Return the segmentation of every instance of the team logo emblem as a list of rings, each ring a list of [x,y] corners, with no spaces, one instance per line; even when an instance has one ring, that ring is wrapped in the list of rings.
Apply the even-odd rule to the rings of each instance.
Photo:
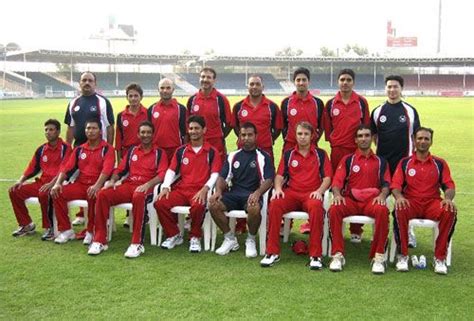
[[[332,112],[333,116],[338,116],[340,114],[340,110],[336,108],[332,110],[334,111]]]
[[[248,115],[248,111],[247,110],[243,110],[241,113],[242,117],[247,117]]]
[[[131,161],[137,161],[138,160],[138,156],[137,155],[133,155],[131,159],[133,160]]]
[[[379,120],[380,120],[381,123],[385,123],[387,119],[388,118],[384,115],[382,115]]]
[[[293,160],[291,163],[292,168],[293,167],[297,167],[299,164],[297,160]]]
[[[154,118],[158,118],[160,116],[159,112],[154,112],[153,115]]]
[[[411,169],[408,171],[408,175],[412,177],[415,176],[416,172],[416,170],[415,169]]]
[[[405,115],[401,115],[399,118],[399,122],[401,123],[405,123],[406,121],[406,116]]]
[[[234,168],[237,169],[240,167],[240,162],[239,161],[235,161],[233,165]]]
[[[87,156],[86,153],[81,153],[80,158],[84,160],[84,158],[85,160]]]
[[[193,108],[194,112],[198,112],[200,108],[200,106],[199,105],[195,105]]]
[[[360,171],[360,167],[358,165],[354,165],[356,166],[353,166],[352,170],[354,171],[352,172],[358,173]]]
[[[297,114],[297,110],[293,108],[293,109],[290,110],[290,115],[295,116]]]
[[[90,106],[90,111],[93,112],[97,111],[97,107],[95,106]]]
[[[75,106],[73,110],[76,112],[80,110],[81,107],[79,106]]]
[[[256,165],[256,161],[252,161],[250,164],[251,169],[252,168],[256,168],[257,164]]]
[[[186,158],[183,158],[182,162],[184,165],[188,165],[189,163],[189,159],[185,157]]]
[[[42,162],[47,162],[48,160],[48,158],[45,154],[42,159],[44,161]]]
[[[121,123],[123,123],[123,126],[127,127],[129,125],[129,121],[127,120],[125,120]]]

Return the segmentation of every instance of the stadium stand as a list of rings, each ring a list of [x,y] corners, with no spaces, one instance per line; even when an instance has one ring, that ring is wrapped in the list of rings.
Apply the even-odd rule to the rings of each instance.
[[[230,90],[245,91],[247,88],[247,81],[246,77],[250,76],[251,73],[247,74],[243,73],[218,73],[217,78],[216,87],[220,90]],[[279,83],[272,74],[266,73],[260,74],[259,74],[263,79],[266,90],[271,91],[281,91],[282,89]],[[180,74],[181,78],[183,78],[188,82],[197,88],[201,87],[200,86],[199,81],[199,74],[195,73],[191,73],[187,74]]]
[[[27,77],[31,79],[38,87],[38,91],[41,93],[45,92],[46,88],[50,88],[53,91],[71,91],[75,90],[75,88],[64,83],[44,73],[40,72],[28,72]]]

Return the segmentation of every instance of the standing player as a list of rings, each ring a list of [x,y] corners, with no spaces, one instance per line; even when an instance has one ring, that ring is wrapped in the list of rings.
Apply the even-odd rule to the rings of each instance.
[[[281,221],[284,214],[293,211],[303,210],[309,214],[310,233],[309,240],[310,270],[322,269],[322,242],[325,211],[323,207],[324,194],[331,184],[332,169],[328,156],[324,150],[317,148],[313,145],[315,132],[311,124],[307,122],[301,122],[295,127],[297,146],[283,153],[274,183],[275,191],[269,206],[269,226],[266,255],[260,262],[262,267],[270,267],[280,260],[280,233]]]
[[[386,160],[372,152],[371,147],[373,137],[370,125],[359,125],[355,133],[356,151],[343,157],[333,177],[332,191],[334,195],[333,204],[329,210],[329,217],[332,242],[332,260],[329,267],[331,271],[341,271],[345,263],[344,254],[344,242],[342,230],[343,219],[348,216],[362,214],[375,219],[375,230],[370,252],[369,258],[373,258],[372,265],[372,273],[383,274],[385,270],[385,259],[384,255],[387,242],[389,227],[389,211],[386,204],[386,199],[389,193],[390,176]]]
[[[455,185],[450,174],[450,170],[446,161],[431,154],[429,150],[433,142],[433,129],[420,127],[414,133],[416,151],[412,156],[402,159],[398,165],[392,180],[391,189],[396,200],[394,216],[394,229],[398,247],[401,253],[396,264],[397,271],[408,271],[408,224],[410,219],[419,218],[434,220],[439,222],[439,234],[436,240],[434,258],[434,272],[440,274],[447,274],[446,258],[448,245],[453,233],[457,218],[457,210],[453,200],[455,196]],[[444,193],[444,200],[440,196],[440,188]]]
[[[209,144],[217,149],[222,162],[226,159],[226,150],[225,139],[230,132],[232,127],[232,118],[229,101],[226,97],[214,88],[216,80],[216,73],[214,69],[209,67],[204,67],[200,73],[200,83],[201,87],[198,93],[190,97],[187,103],[187,107],[190,115],[197,115],[202,116],[205,120],[207,128],[205,139]]]
[[[315,130],[312,143],[316,146],[319,139],[323,131],[322,122],[322,118],[324,106],[322,100],[314,96],[309,92],[310,78],[310,71],[306,68],[301,67],[294,71],[293,76],[293,80],[297,90],[290,96],[284,99],[281,104],[281,108],[283,123],[283,128],[282,130],[284,142],[283,152],[284,152],[294,148],[297,144],[295,135],[296,131],[296,126],[299,122],[304,121],[309,122]]]
[[[129,103],[124,110],[118,113],[115,140],[115,149],[116,149],[119,161],[126,156],[129,149],[134,146],[140,144],[140,140],[137,134],[139,125],[144,121],[147,120],[147,110],[141,103],[143,96],[143,91],[140,85],[131,82],[126,88],[126,97]]]
[[[96,76],[91,72],[85,72],[81,74],[79,83],[81,95],[70,101],[67,108],[64,123],[68,126],[66,136],[66,142],[72,145],[74,141],[74,148],[83,144],[88,140],[85,133],[85,124],[86,120],[94,118],[100,119],[102,131],[103,139],[112,145],[114,141],[114,116],[112,106],[108,99],[101,95],[96,93],[97,82]],[[73,222],[73,225],[82,225],[85,221],[82,208]],[[85,229],[81,236],[85,234]]]
[[[185,106],[180,104],[173,97],[175,86],[172,80],[167,78],[163,78],[158,85],[160,100],[148,108],[148,120],[152,122],[155,129],[153,142],[155,146],[163,149],[166,153],[169,162],[170,162],[176,149],[185,143],[186,139],[186,124],[188,113]]]
[[[204,141],[204,135],[206,131],[206,124],[203,117],[195,115],[188,118],[188,131],[190,142],[178,148],[173,157],[169,168],[166,173],[164,181],[157,201],[154,205],[167,238],[160,246],[165,249],[171,249],[178,245],[182,244],[183,239],[179,232],[176,214],[170,212],[171,208],[175,206],[190,206],[191,227],[190,232],[190,242],[189,251],[193,253],[197,253],[201,251],[201,245],[200,241],[202,233],[201,228],[205,213],[208,193],[213,187],[218,177],[221,166],[221,161],[218,155],[218,151],[207,142]],[[171,191],[171,184],[178,175],[180,179],[173,185]]]
[[[85,122],[86,127],[85,131],[87,138],[87,142],[75,148],[65,164],[61,168],[58,178],[51,190],[51,194],[53,198],[53,204],[58,223],[58,229],[60,233],[55,240],[56,243],[65,243],[70,240],[76,238],[69,219],[67,202],[76,199],[83,199],[87,200],[88,206],[88,224],[83,243],[88,246],[92,240],[94,225],[94,221],[95,203],[97,194],[113,170],[115,161],[115,155],[113,146],[102,140],[101,127],[101,122],[96,119],[92,119]],[[71,178],[77,171],[79,172],[74,182],[63,186],[64,181]]]
[[[255,125],[258,133],[256,143],[256,147],[268,153],[273,158],[273,144],[281,132],[282,124],[281,112],[277,105],[263,94],[264,85],[261,77],[257,75],[251,75],[248,80],[248,91],[249,95],[244,99],[234,105],[233,110],[233,114],[235,125],[234,130],[239,139],[237,143],[239,148],[242,148],[243,143],[240,139],[240,124],[249,122]]]
[[[32,197],[38,197],[40,203],[42,216],[42,225],[45,230],[41,238],[43,240],[51,240],[54,238],[52,205],[50,201],[49,192],[54,184],[62,162],[68,159],[71,152],[71,147],[60,139],[60,123],[55,119],[49,119],[44,124],[44,131],[47,142],[37,148],[28,166],[21,177],[14,185],[9,188],[9,194],[14,213],[16,217],[19,227],[12,235],[16,237],[31,234],[35,232],[35,225],[29,215],[28,210],[25,204],[26,199]],[[35,179],[34,183],[26,183],[27,180],[37,175],[41,171],[41,176]]]
[[[97,195],[95,219],[95,229],[93,241],[88,251],[88,255],[97,255],[108,248],[107,243],[107,223],[110,207],[118,204],[132,202],[133,228],[132,241],[124,256],[132,259],[139,256],[145,251],[143,244],[145,232],[146,222],[149,221],[145,219],[146,205],[153,199],[153,189],[155,185],[162,182],[168,165],[166,154],[160,149],[154,148],[152,143],[154,129],[152,124],[148,121],[144,121],[139,126],[137,130],[137,135],[140,141],[140,145],[132,147],[122,160],[109,181],[105,184],[102,190]],[[124,178],[123,182],[120,180]]]
[[[256,146],[258,139],[257,129],[255,125],[249,122],[244,122],[240,127],[240,132],[239,139],[242,144],[242,149],[229,153],[220,175],[217,181],[215,193],[209,199],[209,208],[212,216],[216,223],[224,234],[224,240],[222,245],[215,252],[220,255],[225,255],[232,251],[238,250],[239,246],[237,239],[231,231],[229,225],[229,220],[225,214],[226,211],[237,210],[246,210],[248,217],[249,232],[246,242],[246,249],[245,253],[246,257],[256,257],[257,253],[255,241],[255,237],[260,226],[261,218],[260,212],[262,204],[261,199],[262,195],[272,186],[274,175],[274,170],[273,161],[267,153],[259,150]]]
[[[365,98],[357,94],[353,89],[355,81],[355,72],[351,69],[342,69],[338,75],[338,81],[339,91],[336,96],[329,100],[326,104],[323,117],[323,122],[325,134],[325,139],[330,142],[331,150],[331,162],[334,173],[340,161],[344,156],[352,153],[356,150],[357,146],[354,140],[354,133],[360,124],[370,125],[370,118],[368,102]],[[356,224],[350,223],[351,242],[357,243],[361,242],[362,224]]]

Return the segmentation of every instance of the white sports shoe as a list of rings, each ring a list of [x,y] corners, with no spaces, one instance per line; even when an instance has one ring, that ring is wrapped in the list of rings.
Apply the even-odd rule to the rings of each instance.
[[[197,253],[201,252],[201,244],[200,239],[196,237],[192,237],[190,240],[189,251],[192,253]]]
[[[75,235],[74,230],[70,229],[60,233],[55,239],[54,242],[58,244],[62,244],[74,239],[75,239]]]
[[[83,240],[83,244],[86,245],[90,245],[92,242],[93,238],[93,234],[89,232],[86,232],[85,236]]]
[[[98,255],[104,251],[105,251],[108,249],[108,245],[105,245],[101,243],[97,242],[92,242],[92,243],[89,248],[88,253],[90,255]]]
[[[398,258],[396,265],[396,271],[401,272],[407,272],[409,271],[408,262],[408,256],[399,255]]]
[[[280,261],[280,256],[275,254],[266,254],[264,258],[260,261],[260,265],[263,267],[270,267],[272,266],[276,263]]]
[[[413,226],[408,230],[408,247],[411,248],[416,248],[417,244],[417,242],[416,237]]]
[[[385,272],[385,258],[384,254],[376,253],[375,256],[372,261],[372,273],[377,274],[384,274]]]
[[[178,245],[180,245],[183,243],[183,239],[181,235],[179,234],[176,235],[168,238],[161,244],[161,248],[166,249],[171,249]]]
[[[342,271],[343,267],[345,264],[345,259],[342,253],[341,252],[337,252],[332,258],[331,263],[330,261],[329,269],[334,272],[337,272]]]
[[[230,252],[232,251],[236,251],[239,249],[239,245],[237,240],[235,237],[231,239],[228,238],[224,238],[224,240],[221,246],[217,249],[216,249],[215,253],[219,255],[226,255]]]
[[[322,259],[319,257],[310,257],[309,268],[312,270],[321,270],[323,267]]]
[[[248,258],[253,258],[258,256],[257,252],[255,239],[247,238],[245,244],[246,248],[245,252],[245,256]]]
[[[448,273],[448,269],[445,260],[440,260],[435,258],[434,261],[434,272],[438,274],[446,275]]]
[[[85,224],[85,218],[81,216],[77,216],[72,222],[73,227],[74,226],[83,225]]]
[[[124,255],[125,257],[130,258],[135,258],[139,256],[146,251],[143,245],[141,244],[131,244],[128,248]]]

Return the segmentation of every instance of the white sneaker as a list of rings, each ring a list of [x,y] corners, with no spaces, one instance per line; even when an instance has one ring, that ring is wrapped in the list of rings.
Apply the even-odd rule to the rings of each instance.
[[[85,217],[78,216],[72,221],[72,225],[74,226],[83,225],[85,224]]]
[[[101,243],[97,242],[92,242],[88,250],[88,255],[98,255],[104,251],[105,251],[108,249],[108,245],[105,245]]]
[[[407,272],[409,271],[408,262],[408,256],[399,255],[398,258],[396,265],[396,271],[401,272]]]
[[[226,255],[230,252],[232,251],[236,251],[239,249],[239,245],[237,240],[235,237],[231,239],[228,238],[224,238],[224,240],[221,246],[217,249],[216,249],[215,253],[219,255]]]
[[[337,272],[342,271],[343,267],[345,264],[345,259],[342,253],[341,252],[337,252],[332,258],[331,263],[330,261],[329,269],[334,272]]]
[[[245,256],[248,258],[253,258],[258,256],[257,252],[255,239],[247,238],[245,244],[246,248],[245,252]]]
[[[201,244],[200,239],[196,237],[192,237],[190,240],[189,251],[192,253],[197,253],[201,252]]]
[[[376,253],[375,256],[372,261],[372,273],[377,274],[384,274],[385,272],[385,258],[384,254]]]
[[[410,228],[408,232],[408,247],[411,248],[416,248],[417,244],[416,236],[414,232],[414,228]]]
[[[124,255],[125,257],[130,258],[135,258],[139,256],[146,251],[143,245],[141,244],[131,244],[128,248]]]
[[[75,239],[75,235],[74,230],[70,229],[60,233],[55,239],[54,242],[58,244],[62,244],[74,239]]]
[[[32,222],[27,225],[23,226],[19,226],[19,228],[12,233],[12,236],[17,237],[25,236],[26,235],[30,235],[35,233],[35,229],[36,227],[34,223]]]
[[[171,249],[178,245],[180,245],[183,243],[183,239],[181,235],[179,234],[176,235],[168,238],[161,244],[161,248],[166,249]]]
[[[309,268],[312,270],[321,270],[323,267],[322,259],[319,257],[310,257]]]
[[[86,245],[90,245],[92,242],[93,238],[93,234],[89,232],[86,232],[85,236],[83,240],[83,244]]]
[[[445,260],[439,260],[435,258],[434,263],[434,272],[438,274],[446,275],[448,273],[448,269]]]
[[[274,265],[276,263],[280,261],[280,256],[275,254],[266,254],[265,256],[260,262],[261,267],[270,267]]]
[[[358,244],[361,243],[362,239],[362,236],[359,234],[351,234],[350,241],[352,243]]]

